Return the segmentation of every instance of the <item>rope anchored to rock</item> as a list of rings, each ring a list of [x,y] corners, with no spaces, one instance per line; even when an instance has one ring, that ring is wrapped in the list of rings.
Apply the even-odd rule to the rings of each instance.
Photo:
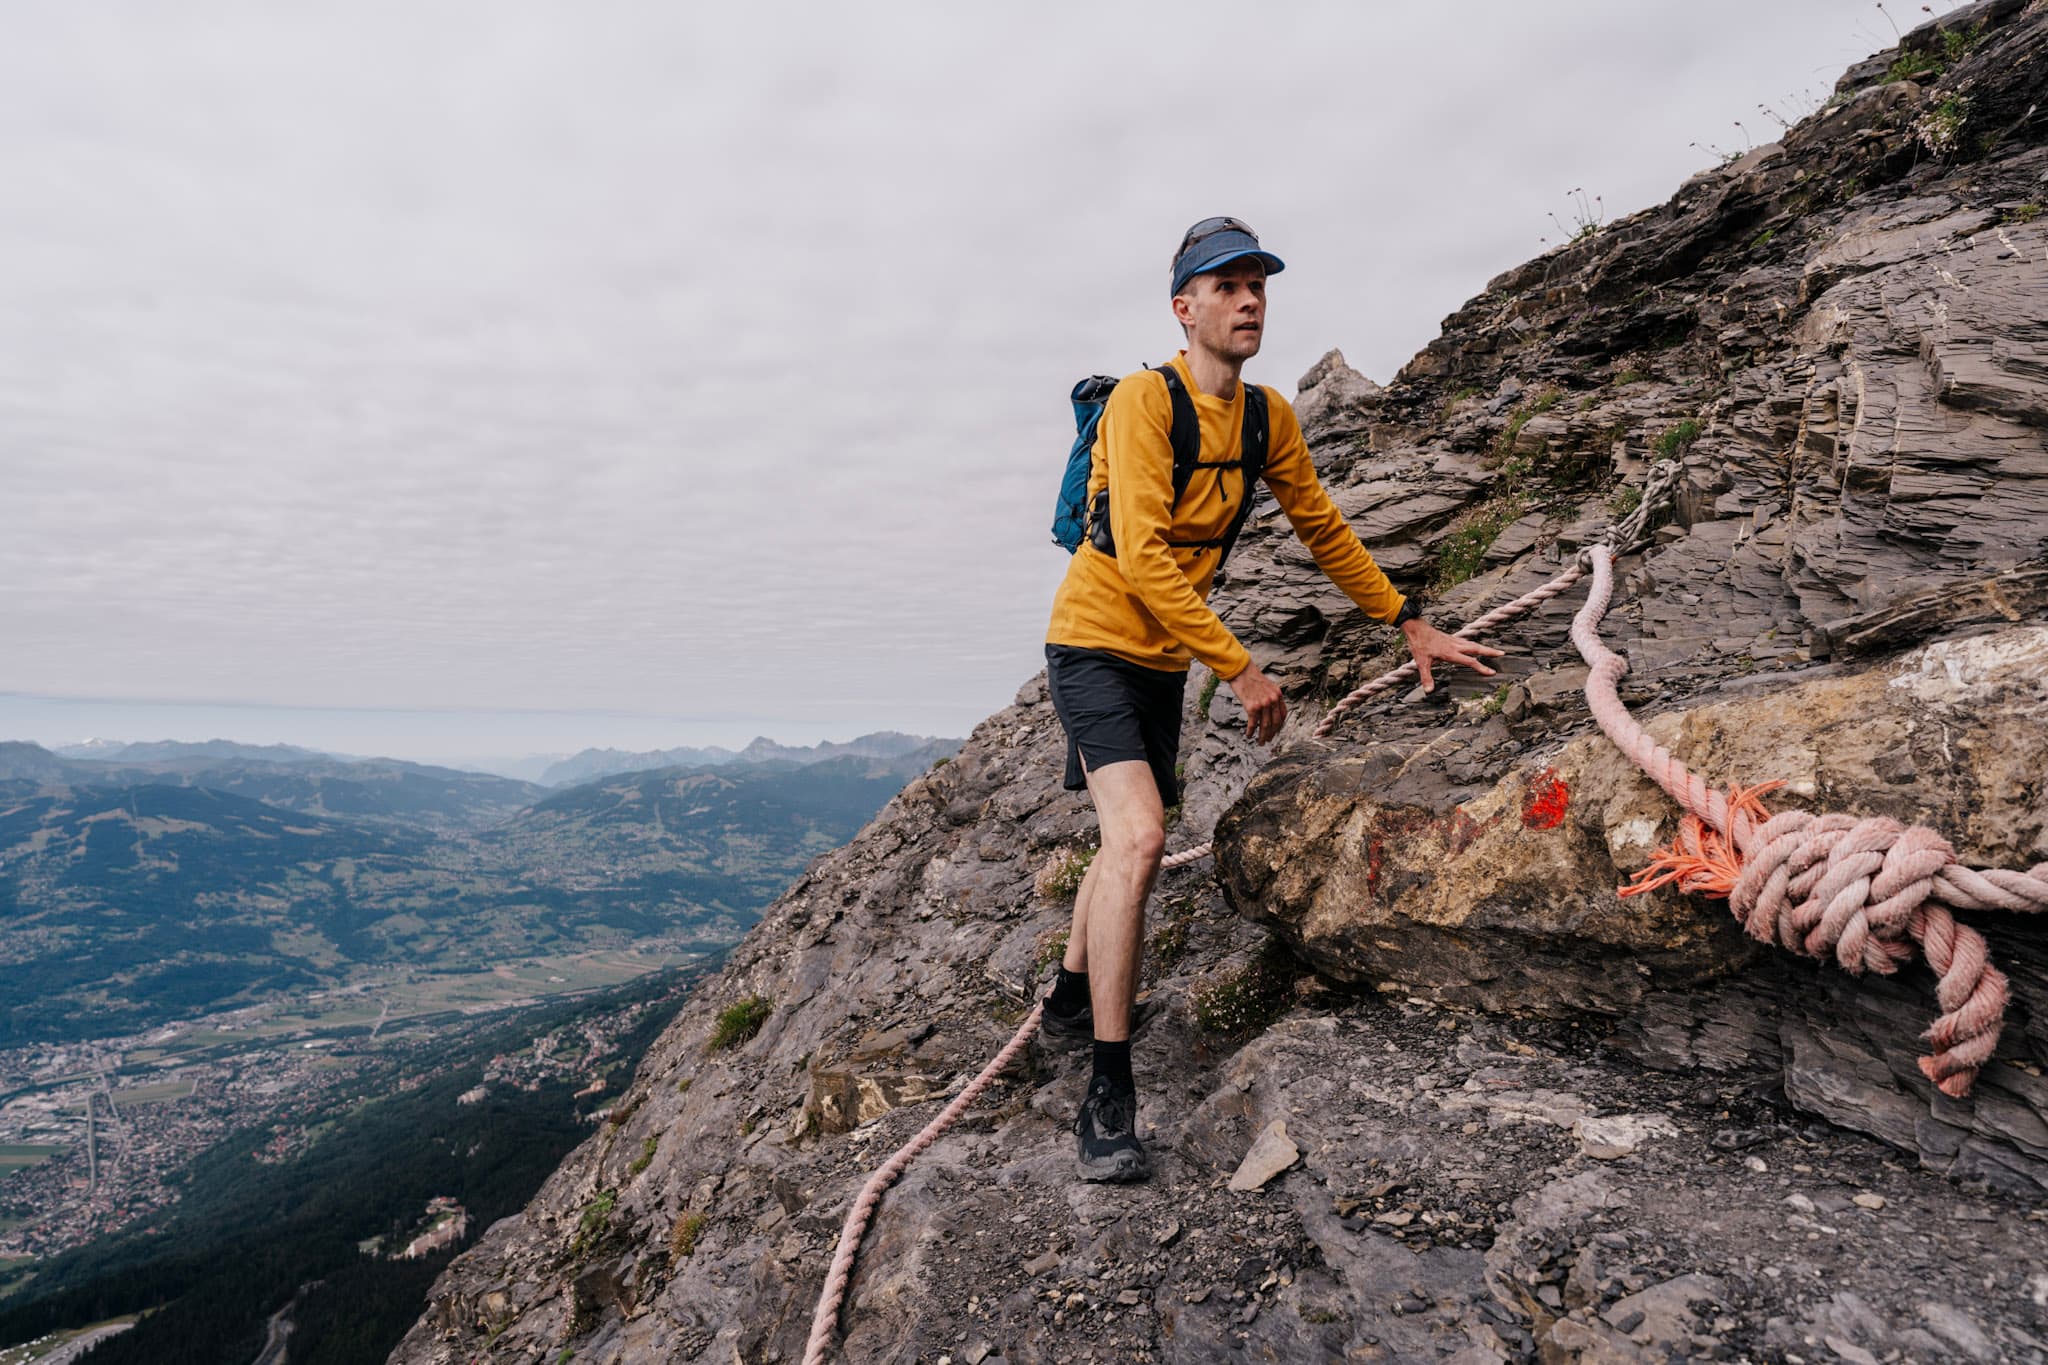
[[[1919,947],[1938,979],[1936,996],[1942,1012],[1925,1034],[1932,1051],[1918,1061],[1923,1074],[1951,1097],[1964,1097],[1996,1048],[2009,996],[2007,978],[1989,962],[1985,941],[1976,930],[1956,922],[1949,909],[2048,912],[2048,862],[2024,872],[1971,869],[1957,862],[1952,847],[1936,831],[1883,818],[1791,811],[1772,815],[1758,798],[1782,783],[1714,792],[1635,721],[1618,697],[1617,684],[1628,665],[1597,634],[1612,591],[1612,552],[1602,545],[1591,549],[1593,586],[1573,625],[1572,639],[1590,669],[1585,693],[1593,716],[1609,739],[1684,809],[1679,835],[1621,894],[1632,895],[1670,884],[1683,891],[1729,899],[1734,915],[1751,936],[1818,959],[1832,956],[1847,971],[1890,974]]]
[[[1593,586],[1572,624],[1571,638],[1590,669],[1585,694],[1593,716],[1609,739],[1684,809],[1679,836],[1620,894],[1633,895],[1663,886],[1727,899],[1750,935],[1816,957],[1832,956],[1851,972],[1893,972],[1918,946],[1937,975],[1941,1015],[1925,1034],[1933,1049],[1920,1068],[1944,1093],[1960,1098],[1995,1051],[2009,994],[2005,976],[1990,964],[1982,935],[1955,921],[1948,908],[2048,911],[2048,862],[2023,873],[1973,870],[1958,864],[1948,843],[1930,829],[1837,814],[1769,813],[1758,798],[1781,783],[1716,793],[1650,736],[1621,703],[1616,687],[1627,663],[1603,644],[1597,632],[1612,595],[1612,560],[1645,544],[1653,516],[1676,491],[1680,467],[1666,460],[1652,467],[1638,505],[1614,526],[1605,542],[1583,550],[1553,579],[1465,624],[1455,634],[1468,639],[1552,600],[1590,573]],[[1037,1005],[999,1053],[951,1103],[872,1175],[851,1206],[815,1313],[804,1365],[820,1365],[827,1359],[861,1241],[885,1190],[992,1084],[1038,1030],[1043,1005]],[[1416,675],[1412,660],[1373,679],[1335,703],[1313,733],[1320,739],[1361,702]],[[1162,869],[1193,863],[1214,850],[1205,842],[1162,860]]]

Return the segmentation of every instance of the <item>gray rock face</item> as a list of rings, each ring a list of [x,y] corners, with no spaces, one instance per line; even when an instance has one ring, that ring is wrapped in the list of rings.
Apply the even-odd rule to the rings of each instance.
[[[1665,891],[1624,899],[1614,889],[1676,830],[1669,800],[1597,734],[1525,757],[1487,790],[1454,800],[1442,779],[1417,762],[1427,743],[1304,748],[1264,769],[1217,827],[1218,863],[1226,893],[1243,914],[1269,924],[1322,974],[1487,1010],[1633,1012],[1673,985],[1696,983],[1749,963],[1757,950],[1727,917],[1705,917],[1693,899]],[[1789,783],[1779,805],[1829,808],[1938,826],[1969,865],[2029,867],[2048,860],[2048,807],[2037,798],[2039,774],[2048,770],[2048,626],[2020,626],[1935,643],[1860,672],[1838,672],[1652,718],[1651,734],[1695,770],[1749,786],[1765,776]],[[2048,1192],[2048,1087],[2032,1074],[2048,1051],[2048,934],[1985,917],[2016,997],[2006,1045],[1969,1104],[1939,1098],[1914,1065],[1918,1032],[1938,1011],[1925,970],[1848,993],[1884,1006],[1835,1018],[1806,1008],[1812,972],[1787,977],[1784,1001],[1751,1000],[1772,1014],[1787,1094],[1798,1105],[1914,1152],[1925,1165],[2019,1190]],[[1644,1042],[1637,1055],[1676,1064],[1682,1057]]]
[[[1277,756],[1247,746],[1235,701],[1190,679],[1178,847],[1223,826],[1231,906],[1205,866],[1168,873],[1151,910],[1135,1061],[1155,1179],[1132,1189],[1076,1184],[1068,1128],[1086,1078],[1085,1055],[1034,1050],[890,1192],[866,1241],[843,1321],[845,1360],[1659,1360],[1677,1358],[2043,1359],[2048,1353],[2048,1282],[2041,1273],[2043,926],[1979,921],[2020,996],[2003,1053],[1965,1103],[1932,1094],[1912,1065],[1930,994],[1924,974],[1873,981],[1746,947],[1716,904],[1611,897],[1671,815],[1590,738],[1565,633],[1575,595],[1507,630],[1502,675],[1364,707],[1329,745],[1305,741],[1323,704],[1396,660],[1392,638],[1319,577],[1269,502],[1254,516],[1218,605],[1295,707]],[[1627,561],[1608,636],[1632,661],[1623,692],[1714,778],[1803,778],[1802,800],[1927,818],[1985,863],[2038,860],[2037,719],[1986,696],[1937,696],[1979,651],[2025,638],[2048,604],[2041,310],[2048,224],[2042,217],[2048,9],[1996,1],[1942,22],[1986,25],[1942,75],[1888,82],[1893,51],[1851,70],[1831,107],[1652,208],[1494,280],[1382,391],[1329,356],[1305,379],[1300,408],[1325,480],[1390,570],[1447,624],[1540,582],[1615,516],[1655,455],[1682,459],[1685,490],[1649,549]],[[1086,804],[1057,787],[1063,746],[1040,679],[789,890],[653,1050],[612,1116],[519,1215],[496,1224],[446,1271],[394,1361],[797,1361],[839,1224],[865,1176],[985,1062],[1024,1014],[1070,912],[1031,889],[1051,853],[1093,836]],[[1247,1191],[1225,1186],[1276,1122],[1300,1159]],[[755,994],[775,1003],[757,1037],[710,1051],[718,1011]],[[1523,815],[1545,767],[1570,788],[1564,820],[1536,830]],[[1458,920],[1435,886],[1488,886]],[[1379,918],[1342,928],[1322,916],[1370,904]],[[1395,833],[1374,872],[1366,830]],[[1947,55],[1932,27],[1907,43]],[[1947,151],[1928,145],[1964,109]]]
[[[1312,439],[1321,439],[1365,431],[1371,409],[1378,403],[1385,390],[1347,365],[1340,351],[1333,349],[1322,357],[1301,379],[1294,406],[1304,432]]]

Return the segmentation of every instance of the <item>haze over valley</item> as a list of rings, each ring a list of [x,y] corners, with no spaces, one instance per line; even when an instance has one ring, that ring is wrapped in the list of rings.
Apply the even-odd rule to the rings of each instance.
[[[552,996],[598,999],[647,981],[672,1010],[680,992],[659,986],[714,961],[813,857],[851,838],[908,779],[958,750],[959,742],[890,732],[802,747],[759,739],[741,749],[591,750],[554,762],[554,786],[383,758],[349,759],[298,746],[203,742],[0,743],[0,1092],[0,1285],[8,1257],[45,1257],[78,1247],[174,1205],[180,1168],[230,1136],[262,1128],[276,1161],[308,1143],[305,1113],[335,1106],[348,1113],[366,1075],[394,1068],[418,1081],[435,1067],[409,1070],[407,1058],[438,1057],[485,1019],[524,1019]],[[550,1048],[521,1075],[586,1086],[624,1059],[593,1037],[573,1051]]]

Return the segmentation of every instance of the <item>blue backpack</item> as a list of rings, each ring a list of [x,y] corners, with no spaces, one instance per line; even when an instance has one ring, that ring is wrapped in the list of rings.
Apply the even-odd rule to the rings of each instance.
[[[1253,485],[1261,478],[1268,451],[1268,415],[1264,389],[1246,383],[1240,460],[1201,461],[1199,417],[1177,371],[1170,364],[1154,367],[1165,379],[1173,409],[1170,439],[1173,455],[1173,483],[1175,508],[1197,468],[1243,468],[1245,494],[1223,537],[1208,540],[1167,542],[1178,547],[1218,548],[1220,552],[1218,569],[1228,556],[1251,510]],[[1118,379],[1097,374],[1077,383],[1070,395],[1078,431],[1071,446],[1056,505],[1051,537],[1071,554],[1087,539],[1097,550],[1114,558],[1116,551],[1109,524],[1107,487],[1097,493],[1092,510],[1088,505],[1087,488],[1100,419]]]

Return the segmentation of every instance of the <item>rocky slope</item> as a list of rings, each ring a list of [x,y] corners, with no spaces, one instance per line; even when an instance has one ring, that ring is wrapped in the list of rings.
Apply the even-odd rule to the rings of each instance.
[[[1306,738],[1327,702],[1393,660],[1388,638],[1322,581],[1270,508],[1240,546],[1224,613],[1296,702],[1276,754],[1251,749],[1226,691],[1189,687],[1186,798],[1172,844],[1218,832],[1218,861],[1168,874],[1153,907],[1137,1065],[1158,1175],[1135,1190],[1074,1184],[1068,1129],[1086,1064],[1038,1049],[892,1191],[865,1246],[842,1345],[848,1360],[2038,1360],[2047,1358],[2048,927],[1977,917],[2017,992],[2002,1051],[1964,1102],[1932,1093],[1911,1063],[1933,996],[1923,967],[1873,982],[1747,944],[1717,902],[1613,896],[1673,815],[1590,731],[1564,631],[1576,593],[1504,633],[1509,672],[1363,708],[1330,742]],[[1987,0],[1851,70],[1830,102],[1775,143],[1692,179],[1671,199],[1494,280],[1384,389],[1329,358],[1307,377],[1298,406],[1339,504],[1403,585],[1430,588],[1438,619],[1464,618],[1541,580],[1623,509],[1657,453],[1683,460],[1684,489],[1649,551],[1626,560],[1609,638],[1633,663],[1623,694],[1713,781],[1788,779],[1785,801],[1928,820],[1973,861],[2023,867],[2048,859],[2041,788],[2048,521],[2048,136],[2048,6]],[[1038,679],[842,850],[812,865],[653,1051],[627,1097],[522,1215],[497,1224],[448,1271],[394,1360],[798,1360],[837,1227],[862,1178],[998,1047],[1025,1010],[1068,914],[1033,890],[1042,868],[1093,832],[1085,804],[1058,789],[1060,734]]]

